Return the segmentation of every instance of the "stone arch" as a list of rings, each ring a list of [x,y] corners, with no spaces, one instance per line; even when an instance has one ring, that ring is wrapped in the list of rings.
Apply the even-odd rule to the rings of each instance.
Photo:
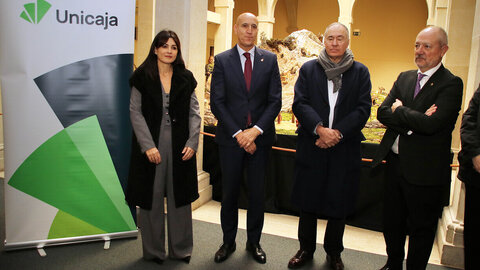
[[[208,0],[208,11],[215,12],[215,0]]]
[[[258,27],[259,33],[259,38],[261,38],[261,35],[265,35],[266,38],[272,38],[273,36],[273,25],[275,24],[275,20],[274,16],[275,8],[276,5],[278,0],[258,0],[258,19],[259,23]]]
[[[339,5],[337,0],[326,0],[322,1],[314,0],[282,0],[277,2],[275,10],[275,24],[273,30],[273,38],[282,39],[294,31],[304,29],[309,30],[316,34],[322,34],[327,25],[338,20],[339,14]]]

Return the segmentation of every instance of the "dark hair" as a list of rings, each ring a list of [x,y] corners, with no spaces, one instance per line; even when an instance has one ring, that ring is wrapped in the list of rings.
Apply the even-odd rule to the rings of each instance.
[[[166,44],[171,37],[176,44],[178,51],[176,58],[173,62],[172,65],[174,69],[180,68],[181,69],[185,69],[185,64],[181,52],[181,46],[180,41],[177,35],[174,31],[164,29],[157,34],[153,40],[148,54],[144,62],[140,65],[138,69],[143,69],[152,79],[158,76],[157,56],[154,50]]]

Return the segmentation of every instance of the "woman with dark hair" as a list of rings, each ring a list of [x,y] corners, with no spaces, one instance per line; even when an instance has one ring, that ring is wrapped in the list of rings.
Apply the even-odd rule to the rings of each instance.
[[[130,169],[126,197],[127,202],[132,206],[139,206],[138,223],[141,233],[144,259],[162,263],[167,257],[165,246],[165,223],[164,198],[167,197],[168,247],[168,257],[182,260],[189,263],[193,247],[191,203],[199,197],[195,154],[197,150],[201,119],[199,112],[199,104],[194,91],[197,84],[193,74],[185,68],[178,37],[173,31],[163,30],[154,37],[148,56],[130,78],[131,93],[130,106],[130,116],[134,132],[133,137]]]

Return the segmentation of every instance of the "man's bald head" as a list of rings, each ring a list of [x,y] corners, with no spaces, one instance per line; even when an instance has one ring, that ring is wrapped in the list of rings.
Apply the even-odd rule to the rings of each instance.
[[[335,22],[327,26],[324,34],[324,38],[328,36],[328,33],[330,29],[335,28],[339,28],[343,30],[345,35],[346,39],[349,40],[349,29],[343,24],[339,22]]]
[[[420,71],[424,72],[437,66],[441,61],[448,49],[448,40],[447,35],[444,29],[440,27],[436,26],[430,26],[420,31],[416,38],[415,45],[415,62]]]
[[[242,20],[244,20],[248,18],[253,18],[256,22],[258,26],[258,21],[257,17],[253,14],[248,12],[246,12],[241,14],[237,17],[236,24],[237,25],[239,25],[239,21]]]
[[[255,46],[256,41],[258,32],[258,19],[254,14],[250,13],[241,13],[237,18],[236,24],[234,26],[234,31],[237,36],[238,41],[237,42],[238,46],[244,50],[248,51]]]
[[[439,44],[442,46],[444,45],[448,45],[448,36],[446,32],[442,27],[436,26],[429,26],[421,30],[419,34],[428,32],[435,33],[436,37],[437,36]]]

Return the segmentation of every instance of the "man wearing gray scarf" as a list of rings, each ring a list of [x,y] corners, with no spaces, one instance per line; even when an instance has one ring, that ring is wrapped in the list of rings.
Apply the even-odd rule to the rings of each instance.
[[[300,210],[298,234],[300,248],[294,257],[288,263],[288,268],[299,268],[312,259],[316,248],[316,238],[317,218],[328,219],[324,240],[324,248],[327,254],[327,264],[332,269],[345,269],[341,257],[346,217],[353,213],[360,175],[361,155],[360,151],[361,141],[365,139],[361,131],[369,117],[371,105],[371,83],[368,69],[362,64],[353,60],[353,53],[348,49],[349,41],[349,31],[342,23],[333,23],[327,27],[324,36],[324,48],[317,59],[306,62],[302,67],[295,86],[295,95],[292,109],[299,122],[294,185],[292,192],[292,201]]]

